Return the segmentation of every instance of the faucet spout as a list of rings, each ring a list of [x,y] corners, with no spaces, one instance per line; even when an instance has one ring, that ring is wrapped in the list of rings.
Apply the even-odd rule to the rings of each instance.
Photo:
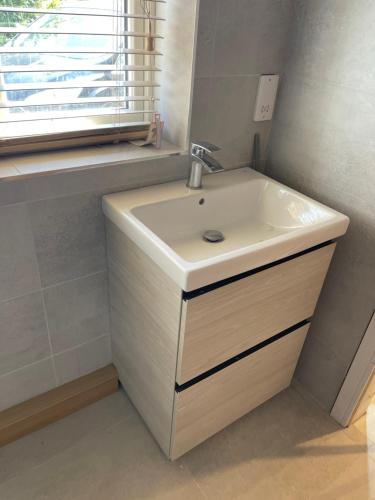
[[[223,166],[215,159],[209,155],[206,154],[204,157],[203,165],[206,170],[211,173],[214,173],[219,172],[224,170]]]
[[[187,186],[191,189],[202,189],[202,181],[203,169],[207,170],[210,173],[216,173],[224,170],[221,164],[215,159],[208,154],[219,150],[219,147],[205,142],[201,142],[197,143],[193,143],[191,147],[191,152],[192,162]]]

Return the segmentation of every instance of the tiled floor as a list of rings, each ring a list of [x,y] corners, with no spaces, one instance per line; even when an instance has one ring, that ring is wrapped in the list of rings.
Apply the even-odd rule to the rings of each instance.
[[[349,429],[343,430],[294,386],[257,409],[174,463],[167,462],[122,390],[81,411],[5,447],[0,450],[0,500],[40,500],[104,500],[153,499],[164,500],[239,499],[274,500],[289,499],[304,500],[317,498],[327,500],[345,499],[356,500],[375,499],[375,441],[375,412],[375,408],[366,416]]]

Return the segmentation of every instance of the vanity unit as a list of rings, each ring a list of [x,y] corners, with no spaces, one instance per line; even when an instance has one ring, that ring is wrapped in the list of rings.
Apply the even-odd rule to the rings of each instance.
[[[207,178],[204,189],[193,191],[180,182],[105,196],[102,205],[107,218],[107,231],[113,356],[121,383],[166,455],[175,459],[287,387],[291,381],[335,247],[334,239],[346,232],[348,218],[250,169],[239,169]],[[212,243],[201,238],[207,229],[223,232],[224,241]]]

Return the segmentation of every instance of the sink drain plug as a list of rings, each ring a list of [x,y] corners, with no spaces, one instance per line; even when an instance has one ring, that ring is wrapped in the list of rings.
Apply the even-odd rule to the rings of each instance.
[[[217,230],[208,230],[203,233],[203,239],[208,242],[213,243],[215,243],[220,242],[224,240],[224,234]]]

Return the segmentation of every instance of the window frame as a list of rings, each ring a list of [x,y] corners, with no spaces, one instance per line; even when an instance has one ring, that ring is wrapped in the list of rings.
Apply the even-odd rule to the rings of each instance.
[[[87,146],[91,146],[123,142],[139,139],[146,139],[149,128],[150,120],[145,118],[150,116],[139,109],[140,113],[133,116],[135,123],[130,122],[123,125],[93,128],[89,129],[47,134],[0,139],[0,157],[21,154],[48,151],[52,151]],[[132,54],[126,54],[127,62],[132,65],[146,65],[146,58],[150,64],[155,56]],[[126,31],[139,31],[145,27],[140,25],[148,21],[143,19],[127,18]],[[139,95],[143,88],[144,96],[154,96],[153,89],[146,87],[132,87],[127,89],[130,95]],[[126,37],[126,48],[142,48],[143,39],[135,37]],[[130,6],[133,12],[139,12],[140,6],[138,0],[124,0],[128,11]],[[155,81],[155,75],[154,71],[143,71],[143,81]],[[131,101],[127,104],[132,111],[137,111],[137,107],[141,107],[138,101]],[[150,2],[152,10],[152,15],[156,15],[157,7],[157,2]],[[133,71],[130,79],[135,79]]]

